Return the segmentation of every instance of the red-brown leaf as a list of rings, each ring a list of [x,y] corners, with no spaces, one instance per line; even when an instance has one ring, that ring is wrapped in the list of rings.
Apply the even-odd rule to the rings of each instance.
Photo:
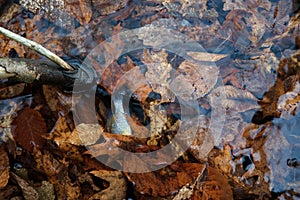
[[[14,120],[13,124],[15,127],[13,130],[13,134],[16,141],[26,150],[32,152],[34,146],[40,148],[44,145],[44,140],[41,136],[46,133],[46,125],[43,118],[39,112],[30,108],[26,107],[25,109],[20,112],[18,117]]]

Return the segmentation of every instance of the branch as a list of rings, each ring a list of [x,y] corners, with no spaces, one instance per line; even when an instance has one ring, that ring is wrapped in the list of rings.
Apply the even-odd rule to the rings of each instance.
[[[59,57],[39,44],[35,42],[25,38],[6,29],[2,27],[0,27],[0,33],[7,37],[16,41],[39,53],[39,54],[43,55],[63,68],[69,70],[74,70],[71,66]]]
[[[48,61],[38,60],[33,60],[21,58],[0,58],[0,79],[12,78],[18,81],[29,83],[31,83],[34,81],[47,84],[55,84],[68,85],[72,84],[72,79],[64,75],[65,71],[56,64],[52,62]]]

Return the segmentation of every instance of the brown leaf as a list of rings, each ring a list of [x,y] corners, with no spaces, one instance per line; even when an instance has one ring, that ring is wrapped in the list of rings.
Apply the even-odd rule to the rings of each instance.
[[[91,0],[65,0],[66,8],[74,18],[78,20],[81,25],[85,25],[88,24],[91,19],[93,13],[91,7]]]
[[[68,113],[71,107],[72,101],[72,96],[61,92],[58,88],[57,86],[45,85],[43,85],[43,93],[47,102],[48,105],[52,112],[53,112],[57,114],[59,112]]]
[[[129,173],[125,173],[128,179],[135,184],[135,190],[141,194],[150,195],[156,197],[163,197],[172,195],[173,193],[177,191],[183,186],[187,184],[191,184],[194,179],[203,168],[204,164],[187,163],[189,164],[185,164],[179,165],[176,169],[177,172],[171,171],[167,168],[157,171],[146,173],[139,173],[133,174]]]
[[[221,174],[218,170],[211,167],[207,167],[208,174],[205,177],[198,186],[198,190],[196,191],[192,197],[193,200],[199,199],[206,200],[212,199],[219,200],[228,200],[233,199],[233,195],[232,190],[230,186],[226,177]]]
[[[119,34],[120,34],[120,31],[121,27],[119,23],[118,25],[113,28],[112,34],[111,41],[107,40],[103,41],[99,47],[93,49],[93,51],[89,53],[88,57],[89,61],[98,72],[104,76],[104,70],[108,67],[113,64],[115,65],[115,63],[114,63],[119,57],[122,53],[124,45],[124,43],[121,38]]]
[[[15,125],[15,127],[12,131],[15,139],[25,150],[32,152],[34,146],[39,148],[43,147],[45,141],[42,137],[46,132],[46,125],[43,118],[39,112],[28,107],[25,108],[25,109],[20,112],[18,117],[14,120],[13,125]]]
[[[97,171],[91,171],[90,173],[104,180],[109,182],[109,186],[107,189],[100,191],[102,192],[97,193],[90,198],[91,199],[124,199],[126,198],[127,184],[126,180],[122,172],[118,171],[113,171],[99,170]]]
[[[127,174],[126,175],[129,180],[130,181],[135,184],[135,190],[141,194],[144,194],[156,197],[163,197],[168,196],[175,192],[179,189],[178,181],[176,176],[171,176],[170,174],[162,175],[158,172],[154,171],[156,172],[145,173],[141,173]]]
[[[64,116],[60,114],[58,119],[55,125],[47,137],[48,140],[53,140],[58,145],[61,150],[66,151],[76,150],[74,145],[79,145],[81,144],[81,140],[76,131],[73,132],[67,122],[66,116]]]
[[[35,150],[33,154],[33,157],[34,155],[36,165],[35,168],[50,177],[59,174],[62,168],[62,165],[60,161],[53,157],[54,156],[47,151],[43,152],[42,152],[38,150]]]
[[[3,143],[1,146],[0,144],[0,189],[2,189],[7,185],[9,178],[9,173],[10,169],[9,164],[9,159],[6,151],[5,150]]]
[[[103,1],[96,0],[92,0],[92,2],[94,6],[96,11],[101,13],[101,15],[107,15],[113,13],[122,8],[125,7],[128,2],[128,0],[101,0]]]
[[[222,99],[218,102],[220,106],[222,106],[227,109],[234,110],[238,112],[244,112],[248,110],[255,109],[259,107],[257,102],[258,100],[253,94],[245,90],[239,89],[235,87],[230,85],[225,85],[227,86],[221,86],[215,89],[212,93],[215,94],[219,93],[222,95]]]
[[[27,182],[23,179],[17,175],[11,172],[12,173],[10,173],[13,178],[14,178],[22,190],[23,196],[25,200],[40,200],[39,195],[35,189],[31,186],[30,186],[28,182]]]
[[[197,60],[201,61],[216,62],[224,58],[230,56],[227,54],[219,54],[203,52],[187,52],[188,55]]]
[[[20,84],[16,84],[11,86],[5,87],[0,89],[0,98],[12,98],[19,95],[23,92],[25,87],[25,83],[18,83]]]

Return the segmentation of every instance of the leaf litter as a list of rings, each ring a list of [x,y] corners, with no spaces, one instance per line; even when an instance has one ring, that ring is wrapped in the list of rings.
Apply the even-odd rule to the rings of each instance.
[[[299,134],[297,130],[299,122],[299,45],[295,38],[299,36],[299,3],[295,1],[233,1],[229,0],[185,1],[147,1],[136,4],[125,0],[120,2],[72,1],[51,2],[41,1],[23,1],[11,4],[8,10],[1,10],[0,24],[43,45],[63,57],[84,59],[87,55],[97,71],[103,74],[102,81],[98,83],[100,93],[97,117],[101,125],[81,124],[76,128],[72,121],[70,96],[57,87],[49,86],[26,85],[19,83],[1,83],[1,120],[0,167],[1,171],[0,196],[11,198],[37,199],[42,196],[49,199],[99,199],[126,198],[143,199],[147,198],[166,199],[250,199],[275,198],[286,199],[299,197]],[[199,102],[200,121],[195,139],[189,149],[171,165],[157,171],[140,174],[113,171],[97,161],[94,157],[111,155],[108,162],[121,162],[118,154],[107,149],[112,146],[122,148],[132,152],[143,152],[156,151],[171,141],[180,124],[180,106],[175,95],[167,88],[173,85],[180,93]],[[129,71],[136,68],[140,70],[137,77],[146,77],[149,81],[133,93],[135,102],[130,104],[132,111],[119,122],[132,127],[133,136],[126,136],[107,133],[111,118],[110,96],[119,79]],[[41,59],[39,55],[0,35],[0,57],[8,57],[14,49],[18,57]],[[151,47],[122,56],[124,45],[117,34],[125,30],[142,26],[136,33],[137,43]],[[177,40],[186,40],[180,35],[175,35],[176,30],[201,44],[207,53],[192,46],[184,55],[187,59],[173,55],[182,51],[182,45],[173,46],[173,53],[162,47],[172,44],[172,38],[167,37],[172,33]],[[105,53],[88,54],[94,47],[113,35],[112,40],[103,42]],[[224,126],[219,134],[212,130],[213,117],[225,114],[216,121]],[[157,35],[151,35],[154,26],[170,32],[156,31]],[[158,94],[154,100],[147,99],[151,92]],[[103,73],[100,65],[111,64]],[[90,146],[88,152],[82,144]],[[214,62],[214,67],[204,62]],[[59,4],[59,8],[54,8],[53,4]],[[210,101],[219,99],[215,104]],[[125,165],[136,165],[130,162]],[[16,152],[21,148],[21,153]]]

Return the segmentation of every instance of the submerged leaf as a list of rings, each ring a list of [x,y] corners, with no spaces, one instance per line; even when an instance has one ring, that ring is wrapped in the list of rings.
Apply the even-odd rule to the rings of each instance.
[[[28,151],[33,151],[33,147],[43,148],[44,142],[45,142],[42,136],[46,133],[46,124],[43,118],[39,112],[28,107],[25,108],[25,109],[20,112],[18,117],[14,120],[13,125],[15,125],[15,127],[12,131],[15,139],[22,147]]]
[[[9,164],[9,159],[6,151],[3,144],[1,145],[0,146],[0,189],[3,189],[7,184],[10,176],[9,175],[10,168]]]

